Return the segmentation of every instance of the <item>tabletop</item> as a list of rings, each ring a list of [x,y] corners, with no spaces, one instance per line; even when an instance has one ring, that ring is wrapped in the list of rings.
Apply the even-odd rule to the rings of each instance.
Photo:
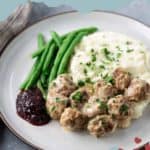
[[[149,13],[150,7],[150,2],[147,1],[149,0],[132,0],[127,6],[120,8],[116,9],[115,12],[119,12],[119,13],[127,15],[139,20],[143,22],[148,25],[150,25],[150,11]],[[1,120],[0,123],[0,132],[1,136],[0,145],[0,150],[33,150],[33,148],[28,145],[24,143],[9,131],[9,130],[4,124]],[[65,8],[63,6],[61,11],[64,11]]]

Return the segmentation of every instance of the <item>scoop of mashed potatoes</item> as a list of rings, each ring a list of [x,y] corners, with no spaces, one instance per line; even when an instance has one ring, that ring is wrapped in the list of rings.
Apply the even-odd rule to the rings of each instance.
[[[74,82],[78,82],[80,80],[86,80],[87,78],[91,80],[92,81],[96,81],[104,77],[108,74],[112,73],[114,69],[120,67],[131,73],[134,77],[138,77],[150,83],[150,54],[142,43],[127,36],[119,33],[111,32],[97,32],[95,33],[84,37],[80,43],[75,47],[75,53],[72,57],[70,64],[70,72],[73,78]]]

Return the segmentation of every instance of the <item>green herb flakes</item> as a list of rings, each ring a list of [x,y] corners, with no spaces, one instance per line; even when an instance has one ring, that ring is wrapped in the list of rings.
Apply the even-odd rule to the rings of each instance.
[[[72,99],[78,102],[80,102],[81,101],[83,96],[81,92],[79,91],[78,91],[72,95]]]
[[[83,80],[79,80],[78,82],[78,86],[80,86],[80,87],[85,85],[85,82]]]
[[[104,65],[100,65],[99,68],[101,69],[105,69],[105,66]]]
[[[50,111],[53,112],[56,108],[56,106],[52,106]]]
[[[86,78],[85,81],[87,83],[92,83],[91,79],[90,78]]]
[[[60,102],[60,98],[58,97],[56,97],[55,100],[56,102]]]
[[[91,57],[92,62],[95,62],[96,60],[96,55],[94,54],[92,54]]]
[[[110,51],[109,52],[107,48],[103,48],[105,49],[102,49],[102,51],[106,59],[110,61],[113,61],[112,54]]]
[[[128,53],[133,52],[133,49],[128,49],[127,51]]]
[[[124,104],[120,107],[120,113],[125,113],[126,114],[127,113],[129,108],[128,105]]]
[[[101,99],[96,99],[96,101],[99,105],[99,109],[102,110],[103,110],[107,111],[108,109],[107,103],[103,101],[99,100]]]
[[[130,41],[126,41],[126,45],[131,45],[133,43]]]
[[[102,78],[108,83],[114,84],[114,80],[113,77],[107,74]]]
[[[87,62],[86,64],[87,66],[91,66],[91,62]]]
[[[86,73],[87,75],[87,69],[85,67],[83,71],[85,75]]]

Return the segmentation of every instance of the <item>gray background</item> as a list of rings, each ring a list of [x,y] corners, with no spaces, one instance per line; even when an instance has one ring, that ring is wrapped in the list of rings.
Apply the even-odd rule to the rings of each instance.
[[[148,25],[150,25],[150,3],[149,3],[145,0],[134,0],[124,8],[120,8],[114,11],[119,13],[127,15],[135,18],[143,22]],[[0,150],[32,150],[34,149],[25,144],[19,139],[11,133],[5,125],[0,120],[0,138],[1,136],[0,141]],[[55,14],[55,13],[66,10],[69,10],[69,7],[61,6],[63,7],[59,7],[59,11],[57,8],[47,10],[49,14],[50,13]]]

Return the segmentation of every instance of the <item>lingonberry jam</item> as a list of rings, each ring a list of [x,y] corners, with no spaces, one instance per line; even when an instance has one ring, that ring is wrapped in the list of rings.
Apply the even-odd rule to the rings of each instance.
[[[17,97],[16,106],[17,112],[20,117],[34,125],[43,125],[49,122],[50,120],[50,118],[46,112],[45,101],[43,98],[41,93],[39,89],[38,88],[35,88],[24,91],[20,91],[20,92]]]

